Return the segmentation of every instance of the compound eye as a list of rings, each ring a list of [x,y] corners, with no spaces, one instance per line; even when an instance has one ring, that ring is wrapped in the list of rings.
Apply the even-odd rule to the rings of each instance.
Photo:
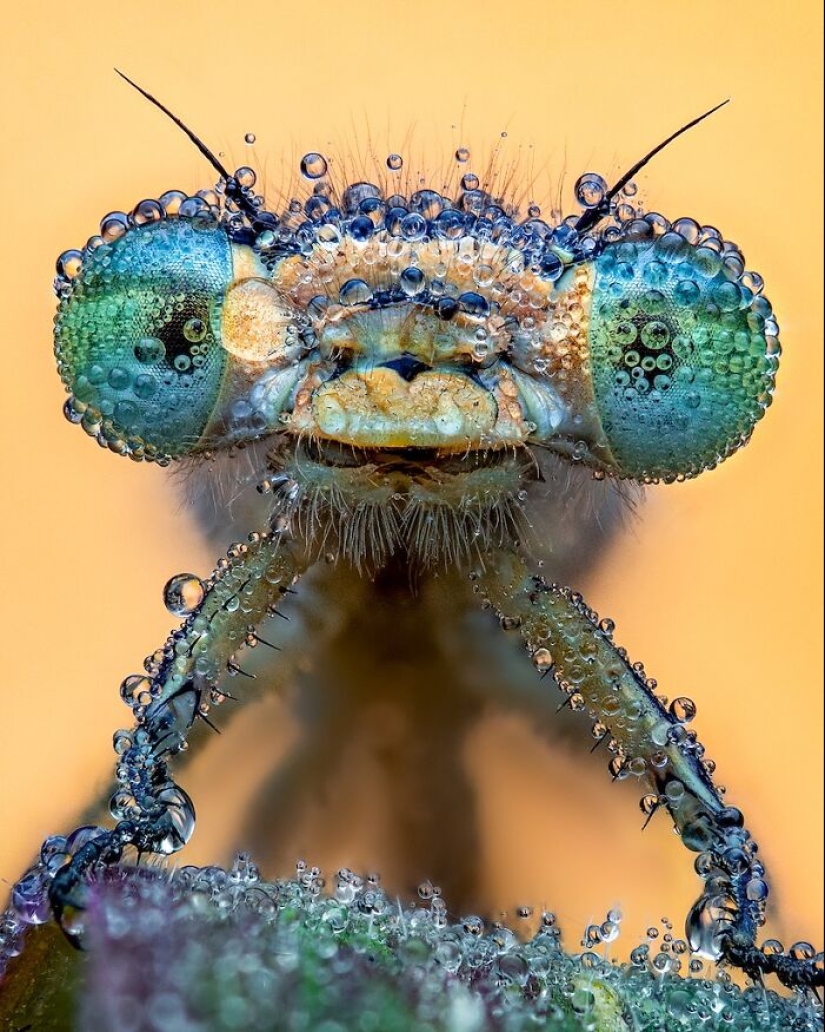
[[[55,322],[55,349],[61,378],[74,396],[74,410],[83,414],[83,425],[111,447],[141,457],[161,459],[183,455],[196,449],[218,400],[227,357],[221,342],[221,313],[225,292],[232,279],[232,253],[227,234],[213,222],[180,218],[135,227],[111,244],[103,244],[84,255],[82,267],[60,305]]]
[[[609,246],[596,261],[589,335],[593,392],[604,436],[606,460],[618,475],[645,480],[690,477],[717,464],[746,442],[771,400],[779,354],[778,331],[769,302],[752,290],[755,279],[711,248],[693,245],[672,231],[655,242],[628,242]]]

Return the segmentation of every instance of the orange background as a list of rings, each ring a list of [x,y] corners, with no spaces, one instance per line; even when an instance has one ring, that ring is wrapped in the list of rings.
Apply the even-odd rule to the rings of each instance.
[[[209,571],[215,558],[196,534],[163,471],[106,456],[60,416],[63,394],[50,356],[54,257],[94,233],[100,216],[172,187],[207,187],[214,177],[185,139],[113,75],[115,63],[163,99],[231,160],[248,161],[244,132],[257,133],[256,155],[271,171],[307,150],[362,146],[369,125],[379,155],[403,147],[408,128],[438,168],[459,143],[485,149],[506,129],[513,157],[521,146],[546,183],[568,171],[566,198],[579,170],[616,174],[674,128],[728,95],[736,102],[659,157],[638,183],[650,207],[717,225],[745,248],[779,314],[785,349],[776,401],[750,447],[715,473],[690,484],[652,491],[640,517],[585,586],[591,604],[618,621],[617,639],[646,664],[667,695],[691,694],[699,706],[696,727],[761,847],[773,885],[774,932],[822,944],[821,416],[822,398],[821,10],[811,1],[780,11],[775,3],[549,2],[268,2],[116,5],[89,0],[81,5],[45,2],[6,15],[2,60],[3,232],[0,320],[6,368],[2,380],[2,622],[5,638],[0,708],[0,876],[13,880],[45,834],[64,830],[112,769],[111,732],[127,718],[116,687],[169,630],[159,588],[177,570]],[[612,794],[600,765],[580,772],[552,756],[515,716],[483,731],[482,809],[491,900],[552,904],[567,919],[571,943],[583,922],[621,901],[632,936],[665,913],[680,921],[699,884],[661,817],[640,845],[638,812],[625,796]]]

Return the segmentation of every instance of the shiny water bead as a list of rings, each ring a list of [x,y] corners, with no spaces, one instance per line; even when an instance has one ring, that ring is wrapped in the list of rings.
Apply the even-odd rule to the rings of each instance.
[[[256,135],[250,132],[245,134],[244,141],[249,145],[253,145],[256,141]]]
[[[627,242],[608,247],[596,261],[590,328],[593,388],[606,440],[605,457],[621,475],[649,479],[694,475],[724,459],[744,443],[771,400],[778,354],[770,307],[739,282],[730,279],[715,253],[688,243],[699,237],[699,228],[680,219],[682,233],[667,233],[654,242]]]
[[[57,276],[68,281],[73,279],[79,274],[82,264],[82,252],[75,249],[70,249],[63,252],[58,258],[56,264],[56,268]]]
[[[308,180],[316,180],[321,178],[327,173],[328,165],[326,158],[322,154],[315,152],[311,152],[306,154],[301,158],[300,165],[301,174]]]
[[[392,153],[387,158],[386,165],[392,171],[399,171],[403,165],[403,158],[400,154]]]
[[[257,183],[257,173],[251,168],[247,166],[242,166],[235,171],[235,177],[241,186],[250,190]]]
[[[118,434],[134,449],[142,444],[165,456],[185,453],[197,443],[215,404],[225,362],[221,341],[220,318],[223,294],[233,274],[230,247],[226,233],[212,223],[208,228],[187,219],[166,219],[136,227],[112,244],[99,247],[84,258],[82,273],[72,281],[72,290],[62,299],[55,322],[55,349],[61,376],[77,400],[87,406],[85,417],[98,424],[97,431]]]
[[[162,205],[158,200],[150,199],[143,200],[133,209],[131,217],[135,225],[141,225],[152,222],[155,222],[163,218],[165,213]]]
[[[48,877],[43,869],[34,868],[15,884],[12,890],[11,902],[13,910],[24,924],[33,925],[43,924],[52,917],[50,902],[48,898]]]
[[[105,243],[112,243],[124,235],[130,227],[130,217],[123,212],[112,212],[107,215],[101,220],[100,227],[100,235]]]
[[[339,291],[339,300],[341,304],[350,306],[368,303],[371,299],[373,295],[372,289],[364,280],[355,278],[349,280],[343,284]]]
[[[693,720],[696,715],[696,705],[689,697],[680,697],[670,702],[669,711],[672,716],[681,723],[687,723]]]
[[[196,610],[205,597],[205,586],[203,581],[194,574],[182,573],[173,577],[168,581],[163,590],[164,603],[168,611],[174,615],[182,617],[188,616]]]
[[[414,297],[420,294],[425,288],[426,284],[426,280],[424,275],[419,268],[412,267],[403,270],[399,278],[399,283],[404,294],[409,297]]]
[[[151,846],[153,851],[166,856],[181,849],[190,839],[195,827],[195,811],[193,802],[184,790],[178,786],[172,785],[158,792],[154,801],[157,806],[161,808],[161,814],[153,820],[149,830],[152,836]]]
[[[607,194],[608,186],[603,177],[593,172],[588,172],[579,177],[574,186],[574,193],[577,201],[583,208],[594,208],[601,204]]]

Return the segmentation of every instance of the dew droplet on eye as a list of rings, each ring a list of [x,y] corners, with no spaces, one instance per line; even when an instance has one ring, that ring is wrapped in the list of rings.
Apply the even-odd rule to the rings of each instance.
[[[112,212],[104,217],[100,224],[100,235],[106,243],[112,243],[117,240],[125,234],[129,228],[129,217],[123,212]]]
[[[326,158],[321,154],[317,152],[309,152],[303,156],[300,162],[300,170],[302,175],[309,180],[316,180],[321,178],[327,173],[328,165]]]
[[[136,225],[144,225],[152,222],[156,222],[163,218],[164,214],[164,209],[162,205],[158,200],[150,199],[145,199],[138,203],[132,211],[132,218]]]
[[[256,141],[256,136],[253,132],[249,132],[245,134],[244,140],[247,145],[253,145]]]
[[[80,272],[82,261],[82,252],[76,249],[70,249],[63,252],[56,261],[56,271],[58,276],[69,280],[74,279]]]
[[[190,573],[182,573],[173,577],[168,581],[163,590],[163,601],[168,611],[174,615],[184,617],[194,612],[201,603],[205,595],[205,586],[203,581],[195,575]]]
[[[183,327],[183,335],[188,342],[193,343],[200,343],[206,337],[207,331],[207,326],[205,322],[198,318],[191,318],[186,321]]]
[[[403,165],[403,159],[401,155],[396,153],[388,155],[386,162],[388,168],[392,171],[399,171]]]
[[[479,177],[473,173],[467,173],[462,177],[461,184],[462,188],[467,191],[477,190],[479,186]]]
[[[461,163],[465,163],[469,160],[470,156],[470,152],[468,148],[464,147],[459,147],[455,153],[455,158],[457,162]]]

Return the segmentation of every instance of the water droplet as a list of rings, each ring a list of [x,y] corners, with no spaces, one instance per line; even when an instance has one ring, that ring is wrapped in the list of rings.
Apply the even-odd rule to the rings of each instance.
[[[460,163],[465,163],[469,160],[470,156],[470,151],[465,147],[460,147],[455,151],[455,156],[456,160]]]
[[[256,141],[256,137],[254,133],[250,132],[246,133],[244,138],[246,143],[249,145],[253,145]]]
[[[63,252],[56,261],[56,269],[58,276],[68,279],[72,279],[76,277],[80,271],[82,262],[82,253],[78,250],[74,249],[70,249]]]
[[[164,210],[159,201],[152,199],[146,199],[138,203],[132,212],[132,219],[138,225],[143,225],[149,223],[158,221],[163,218]]]
[[[347,228],[348,235],[354,240],[359,243],[366,243],[371,239],[375,230],[375,226],[371,218],[366,215],[359,215],[350,222]]]
[[[544,648],[539,648],[532,653],[532,660],[535,667],[539,672],[545,672],[552,668],[553,664],[553,660],[552,655],[548,649]]]
[[[489,315],[489,305],[485,297],[475,292],[469,291],[461,294],[457,299],[459,305],[467,314],[478,317],[483,318]]]
[[[302,175],[309,180],[316,180],[321,178],[327,173],[328,167],[327,161],[322,154],[315,152],[311,152],[304,155],[300,162],[300,170]]]
[[[607,183],[599,174],[588,172],[578,178],[574,187],[574,193],[577,201],[582,207],[590,209],[598,206],[604,199],[608,191]]]
[[[195,812],[193,803],[185,791],[175,784],[160,791],[155,798],[156,803],[164,807],[164,813],[152,823],[149,832],[151,836],[151,851],[168,855],[181,849],[190,839],[195,827]]]
[[[122,682],[119,691],[121,697],[126,704],[132,707],[139,704],[143,696],[150,700],[152,684],[150,678],[145,675],[135,674],[127,676]]]
[[[672,701],[669,707],[669,712],[675,719],[681,723],[689,723],[696,716],[696,707],[694,702],[688,697],[678,697]]]
[[[425,276],[420,269],[413,267],[408,267],[400,273],[399,281],[401,288],[407,296],[413,297],[421,293],[424,289],[426,282]]]
[[[247,166],[242,166],[236,170],[235,177],[242,187],[251,188],[254,186],[257,180],[257,176],[254,170]]]
[[[123,236],[129,227],[129,218],[124,212],[112,212],[104,217],[100,224],[100,234],[106,243],[111,243]]]
[[[206,337],[208,329],[207,324],[202,320],[198,318],[191,318],[186,321],[183,327],[183,335],[185,339],[191,343],[200,343]]]
[[[205,586],[203,581],[195,575],[190,573],[182,573],[173,577],[168,581],[163,590],[164,603],[168,611],[174,615],[182,617],[189,616],[201,603],[205,595]]]
[[[37,925],[45,923],[51,917],[51,913],[46,886],[41,872],[35,869],[29,872],[13,887],[11,900],[13,909],[19,918],[26,924]]]
[[[349,306],[368,303],[373,298],[373,292],[371,287],[362,279],[355,278],[349,280],[342,285],[339,292],[339,300],[341,304]]]
[[[388,168],[393,171],[397,171],[401,169],[403,165],[403,159],[401,155],[396,153],[388,155],[386,163]]]

